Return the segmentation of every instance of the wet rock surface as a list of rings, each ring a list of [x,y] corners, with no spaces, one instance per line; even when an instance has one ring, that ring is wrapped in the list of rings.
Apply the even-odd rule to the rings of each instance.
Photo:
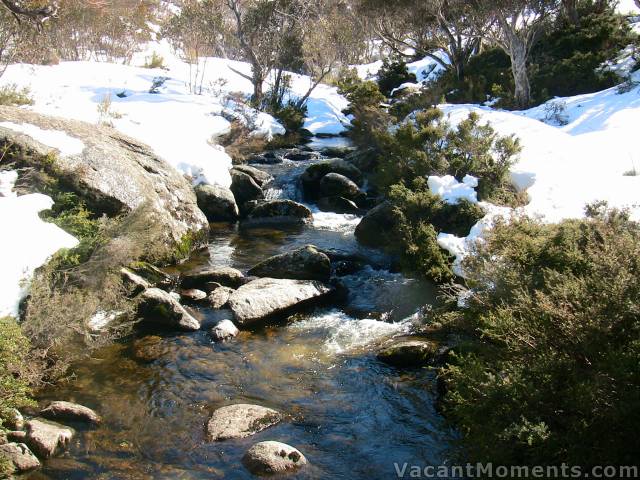
[[[293,472],[307,465],[308,461],[298,449],[283,443],[272,441],[265,441],[252,446],[244,455],[242,461],[246,468],[252,473],[258,475],[266,475]]]
[[[243,404],[236,404],[217,409],[212,415],[207,424],[207,433],[211,441],[219,441],[232,439],[245,438],[251,436],[272,426],[280,422],[283,418],[282,414],[275,410],[257,405]]]

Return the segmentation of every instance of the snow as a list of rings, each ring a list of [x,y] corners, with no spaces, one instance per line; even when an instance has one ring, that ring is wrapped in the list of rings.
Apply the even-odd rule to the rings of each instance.
[[[77,240],[55,225],[42,221],[37,213],[51,208],[53,201],[47,196],[39,194],[31,194],[18,197],[11,191],[17,176],[16,172],[0,172],[0,223],[3,227],[0,237],[0,290],[0,317],[9,315],[17,317],[19,304],[28,292],[28,283],[35,269],[41,266],[57,251],[62,248],[73,248],[78,244]]]
[[[568,121],[566,125],[557,127],[545,123],[545,105],[521,112],[508,112],[475,105],[441,105],[453,125],[468,116],[469,112],[476,112],[501,135],[515,134],[519,138],[523,148],[521,155],[511,170],[512,182],[521,191],[526,191],[530,202],[516,212],[481,203],[487,214],[472,230],[467,238],[458,238],[444,233],[439,238],[439,243],[460,261],[469,250],[470,246],[491,226],[497,216],[508,217],[514,214],[522,214],[556,224],[565,219],[584,217],[586,205],[598,201],[606,201],[610,207],[629,208],[632,218],[640,221],[640,176],[631,176],[628,172],[640,170],[640,155],[637,148],[637,126],[640,122],[640,87],[636,86],[629,92],[621,93],[615,88],[591,94],[552,100],[566,104],[566,109],[563,113]],[[640,80],[637,71],[634,79]],[[450,191],[443,188],[444,195]]]
[[[0,122],[0,126],[25,134],[43,144],[56,149],[64,156],[70,156],[82,153],[84,149],[84,143],[80,140],[72,137],[64,132],[52,130],[45,130],[30,124],[16,124],[12,122]]]
[[[640,14],[640,8],[635,4],[634,0],[619,0],[617,8],[617,12],[624,14]]]
[[[250,73],[249,64],[218,58],[208,58],[200,60],[198,82],[194,82],[196,68],[180,60],[166,41],[152,42],[134,58],[132,65],[142,65],[154,51],[163,57],[166,69],[149,69],[138,66],[86,61],[66,62],[50,66],[18,64],[9,66],[0,81],[1,85],[14,83],[30,89],[35,104],[30,109],[45,114],[85,121],[91,123],[108,123],[116,129],[149,145],[172,166],[192,179],[194,184],[207,183],[230,187],[231,180],[229,170],[233,161],[217,143],[216,139],[229,131],[231,124],[225,117],[235,105],[230,96],[236,93],[247,99],[252,91],[251,82],[233,70],[246,74]],[[304,126],[315,134],[339,134],[345,131],[348,120],[342,113],[348,102],[334,88],[321,84],[311,95],[308,102],[308,117]],[[284,133],[284,129],[272,116],[254,111],[245,112],[254,128],[253,135],[269,138]],[[28,127],[33,137],[56,148],[72,146],[53,133],[44,134]],[[292,93],[294,97],[302,97],[310,85],[310,79],[304,76],[292,75]],[[162,77],[167,78],[156,94],[149,93],[153,80]],[[110,100],[111,104],[107,112],[99,113],[99,107],[107,105]],[[202,94],[198,95],[190,92],[200,85],[201,78]]]
[[[441,196],[446,203],[451,204],[457,204],[463,199],[475,204],[478,203],[477,194],[475,189],[478,185],[478,179],[470,175],[466,175],[462,182],[458,182],[454,177],[450,175],[444,176],[432,176],[428,177],[428,185],[432,193]]]

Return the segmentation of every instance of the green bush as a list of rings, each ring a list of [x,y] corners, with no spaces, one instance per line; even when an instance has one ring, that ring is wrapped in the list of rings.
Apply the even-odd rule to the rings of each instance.
[[[30,381],[31,381],[28,369],[29,363],[28,359],[30,348],[30,344],[28,340],[23,334],[20,327],[13,318],[9,317],[0,318],[0,427],[2,427],[2,421],[8,414],[11,409],[25,407],[33,404],[31,397]]]
[[[604,63],[615,59],[623,49],[637,40],[637,35],[633,34],[625,17],[616,13],[613,8],[600,9],[597,5],[591,5],[587,1],[580,6],[581,21],[575,24],[562,19],[551,29],[544,34],[532,52],[532,74],[531,83],[534,96],[540,103],[556,96],[569,96],[597,91],[614,86],[621,81],[618,75],[598,68]]]
[[[607,211],[601,207],[590,207],[588,219],[565,221],[557,225],[545,225],[530,219],[515,219],[509,224],[498,224],[485,241],[464,263],[471,295],[467,297],[465,310],[445,317],[475,339],[456,352],[441,373],[446,385],[444,411],[461,432],[464,458],[471,462],[490,462],[507,465],[542,465],[566,463],[577,465],[636,465],[640,442],[637,433],[640,426],[640,262],[640,225],[630,220],[627,212]]]
[[[153,69],[159,68],[161,69],[165,68],[164,62],[164,58],[158,54],[154,51],[150,57],[146,57],[145,61],[144,68]]]
[[[283,125],[288,133],[295,133],[300,132],[304,126],[305,120],[307,116],[307,105],[298,106],[294,101],[290,101],[285,105],[277,109],[273,112],[274,117]]]
[[[500,137],[489,124],[481,124],[479,115],[472,113],[454,129],[444,119],[443,113],[435,108],[415,114],[415,122],[409,121],[402,124],[391,134],[387,129],[377,134],[377,142],[380,146],[379,161],[380,168],[376,180],[378,185],[385,191],[392,185],[399,183],[409,185],[417,178],[432,175],[452,175],[460,180],[466,175],[472,175],[479,178],[478,195],[481,200],[491,199],[495,192],[508,186],[508,175],[509,169],[520,150],[519,141],[513,137]]]
[[[378,72],[377,77],[377,82],[380,92],[387,97],[391,96],[391,92],[396,88],[405,83],[417,83],[417,78],[413,73],[409,73],[406,63],[402,61],[395,61],[385,58],[382,66]]]
[[[34,102],[30,94],[30,91],[28,87],[19,88],[16,84],[8,84],[0,88],[0,105],[5,106],[16,106],[33,105]]]
[[[417,272],[421,275],[440,283],[452,280],[451,257],[437,245],[437,234],[444,232],[467,237],[472,226],[484,216],[483,209],[465,200],[453,205],[446,203],[438,196],[431,193],[425,178],[417,178],[410,188],[399,183],[390,188],[389,198],[394,206],[400,228],[400,242],[395,245],[406,269]]]

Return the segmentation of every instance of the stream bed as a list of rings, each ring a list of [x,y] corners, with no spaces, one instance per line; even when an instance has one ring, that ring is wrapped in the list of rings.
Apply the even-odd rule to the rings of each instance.
[[[246,449],[261,440],[278,440],[300,449],[310,464],[290,477],[298,479],[397,479],[394,464],[441,465],[446,459],[451,434],[435,408],[436,390],[434,373],[428,369],[398,370],[376,360],[375,349],[390,339],[411,333],[419,307],[435,302],[434,286],[393,273],[389,259],[379,252],[360,247],[352,234],[359,220],[356,216],[323,213],[308,205],[314,212],[313,226],[250,228],[227,224],[212,224],[209,247],[176,270],[189,273],[210,265],[227,265],[246,272],[251,266],[273,255],[309,244],[335,252],[367,258],[369,265],[358,272],[341,278],[350,293],[340,304],[317,307],[286,319],[242,331],[237,338],[221,343],[213,342],[208,332],[220,319],[231,318],[229,310],[190,309],[204,324],[195,334],[138,331],[134,336],[93,353],[92,358],[74,368],[75,380],[43,391],[40,400],[69,400],[91,407],[103,415],[104,423],[94,430],[79,429],[67,453],[44,463],[43,469],[30,475],[28,479],[255,479],[239,462]],[[214,409],[234,403],[252,403],[274,408],[286,414],[286,421],[247,439],[208,443],[204,426]],[[276,178],[266,191],[267,198],[288,198],[301,201],[296,179],[313,160],[258,166]],[[148,335],[155,335],[154,358],[143,362],[134,353],[134,342]],[[323,141],[315,141],[314,148],[323,148]]]

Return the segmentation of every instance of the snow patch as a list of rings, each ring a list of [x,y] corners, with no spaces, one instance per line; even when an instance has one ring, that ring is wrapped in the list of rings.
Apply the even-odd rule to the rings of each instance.
[[[474,204],[478,203],[477,194],[475,190],[478,185],[478,180],[475,176],[467,175],[464,177],[462,182],[458,182],[454,177],[450,175],[444,176],[428,176],[428,186],[433,194],[441,196],[446,203],[451,204],[457,204],[462,200],[466,200]]]
[[[84,143],[79,139],[71,137],[65,132],[54,130],[48,130],[42,129],[34,125],[26,123],[18,124],[11,122],[0,122],[0,126],[24,134],[45,145],[58,150],[62,156],[71,156],[81,154],[85,147]]]
[[[50,197],[40,194],[31,194],[18,197],[12,194],[0,196],[0,223],[3,227],[0,237],[0,296],[0,317],[10,315],[17,317],[19,304],[28,292],[28,284],[35,269],[43,265],[54,253],[63,248],[73,248],[79,243],[75,238],[53,224],[44,222],[39,216],[39,212],[50,209],[54,203]],[[3,172],[0,176],[0,192],[10,192],[17,176],[14,172]]]

